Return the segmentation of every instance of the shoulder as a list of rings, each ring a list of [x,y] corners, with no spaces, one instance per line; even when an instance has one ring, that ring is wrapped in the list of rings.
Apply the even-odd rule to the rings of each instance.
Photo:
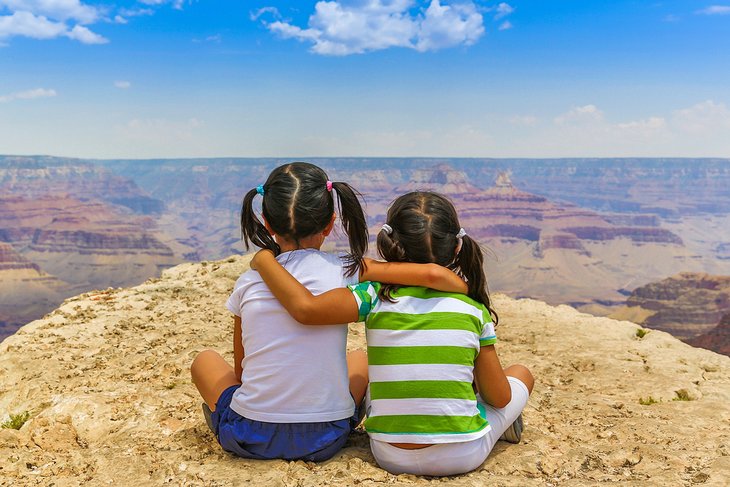
[[[486,306],[464,294],[439,291],[423,287],[410,286],[398,288],[393,294],[393,298],[407,298],[418,301],[424,301],[423,306],[434,311],[460,313],[467,314],[479,319],[484,323],[492,322],[492,318]]]
[[[252,283],[262,281],[260,274],[256,270],[249,269],[239,276],[235,283],[233,287],[234,291],[243,288]]]
[[[284,253],[277,256],[278,262],[286,267],[290,265],[298,266],[299,265],[308,267],[323,268],[335,268],[339,269],[343,268],[345,264],[343,255],[334,254],[313,249],[302,249]]]

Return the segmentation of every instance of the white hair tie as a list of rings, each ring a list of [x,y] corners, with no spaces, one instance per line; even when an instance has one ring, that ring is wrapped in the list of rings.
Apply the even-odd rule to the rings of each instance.
[[[387,224],[383,224],[382,228],[380,229],[388,235],[391,235],[393,231],[392,227],[386,223]]]
[[[462,228],[461,227],[459,231],[456,235],[457,240],[458,239],[462,239],[464,236],[468,236],[467,235],[466,231]]]

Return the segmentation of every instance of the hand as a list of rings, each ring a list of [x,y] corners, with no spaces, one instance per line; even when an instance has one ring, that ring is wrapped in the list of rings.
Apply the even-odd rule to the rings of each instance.
[[[275,255],[271,250],[267,249],[261,249],[254,254],[254,256],[250,262],[250,267],[253,271],[258,269],[258,265],[261,261],[266,259],[271,258],[275,259]]]

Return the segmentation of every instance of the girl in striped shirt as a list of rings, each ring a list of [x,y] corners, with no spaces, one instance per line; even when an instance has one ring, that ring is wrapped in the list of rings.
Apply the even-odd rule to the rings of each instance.
[[[341,323],[351,321],[366,321],[369,385],[365,426],[376,462],[388,472],[438,476],[461,474],[475,469],[482,464],[499,438],[518,443],[522,429],[522,413],[534,383],[530,370],[520,364],[503,369],[495,350],[497,314],[492,309],[488,294],[481,247],[461,227],[453,204],[443,196],[432,192],[412,192],[397,198],[388,211],[387,221],[377,238],[378,252],[387,262],[435,263],[455,271],[466,280],[466,295],[436,291],[428,288],[364,282],[314,296],[277,263],[270,251],[260,251],[252,262],[275,296],[296,320],[305,324]]]

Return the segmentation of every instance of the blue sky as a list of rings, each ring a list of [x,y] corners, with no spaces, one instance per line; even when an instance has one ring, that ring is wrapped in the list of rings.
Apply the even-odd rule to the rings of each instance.
[[[145,0],[114,3],[76,0],[0,0],[0,153],[112,158],[236,156],[419,156],[516,157],[707,156],[730,157],[730,1],[522,1],[350,0],[314,2]]]

